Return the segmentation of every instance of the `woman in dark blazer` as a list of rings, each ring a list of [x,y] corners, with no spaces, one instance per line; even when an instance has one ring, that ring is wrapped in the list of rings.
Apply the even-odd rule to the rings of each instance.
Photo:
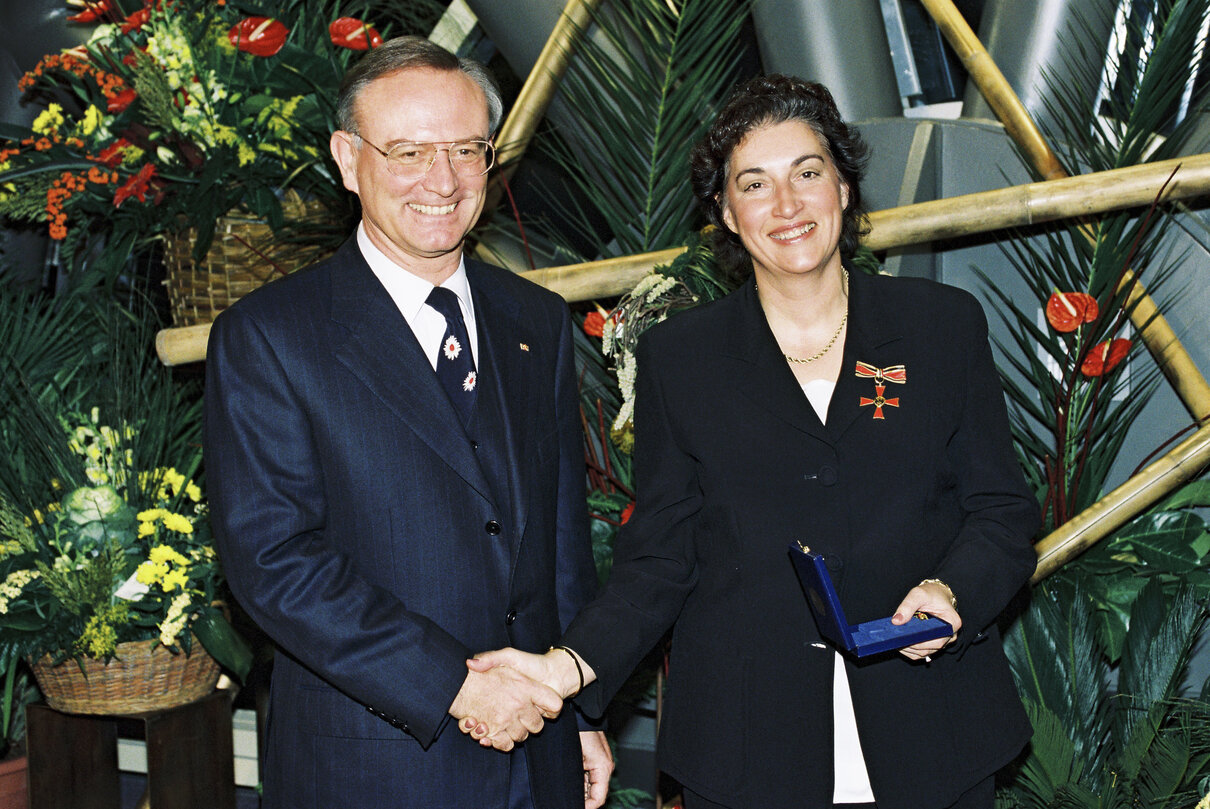
[[[865,275],[846,269],[863,222],[859,184],[866,147],[840,117],[826,88],[779,75],[749,81],[729,102],[694,155],[694,191],[722,235],[719,257],[751,265],[752,275],[733,295],[674,317],[644,334],[639,342],[635,423],[636,510],[618,538],[611,579],[600,597],[576,617],[558,648],[541,657],[495,651],[473,665],[510,664],[541,678],[597,715],[645,654],[673,626],[666,707],[659,740],[659,767],[683,783],[687,809],[822,807],[853,803],[888,809],[991,808],[994,772],[1018,754],[1030,732],[1003,655],[995,620],[1035,568],[1031,542],[1040,514],[1013,455],[1004,403],[981,308],[967,292],[925,280]],[[893,615],[899,624],[921,610],[950,622],[956,634],[870,659],[843,658],[820,637],[787,553],[795,540],[824,555],[851,624]]]

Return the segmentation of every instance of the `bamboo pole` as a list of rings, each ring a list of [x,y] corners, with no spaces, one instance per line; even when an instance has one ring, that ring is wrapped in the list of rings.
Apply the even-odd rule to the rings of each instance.
[[[1039,172],[1049,180],[1068,176],[1047,144],[1032,118],[971,28],[951,0],[922,0],[925,7],[966,67],[969,74],[1011,137],[1022,149]],[[1131,285],[1132,297],[1139,302],[1130,312],[1131,322],[1140,333],[1140,337],[1192,417],[1200,424],[1210,420],[1210,386],[1166,320],[1133,274],[1127,273],[1122,285]]]
[[[1014,142],[1020,146],[1041,175],[1047,179],[1058,179],[1068,176],[1009,83],[966,21],[951,0],[921,0],[924,6],[966,68],[968,73]]]
[[[1197,476],[1210,462],[1210,424],[1200,429],[1169,452],[1064,524],[1037,544],[1038,566],[1031,580],[1036,583],[1052,573],[1187,481]]]
[[[863,242],[872,249],[879,250],[961,236],[1150,204],[1165,181],[1179,167],[1165,191],[1165,200],[1189,199],[1210,192],[1210,153],[1053,181],[1035,183],[888,209],[870,214],[871,231]],[[654,267],[671,262],[684,248],[672,249],[594,262],[528,271],[520,274],[562,295],[570,302],[622,295]],[[163,330],[157,335],[156,348],[162,363],[172,366],[204,359],[209,324]],[[1155,305],[1148,299],[1139,301],[1139,307]]]
[[[494,179],[487,205],[489,211],[498,200],[501,182],[509,180],[526,150],[558,87],[559,82],[566,70],[573,47],[580,33],[587,28],[593,13],[601,0],[569,0],[543,48],[496,138],[498,146],[497,157],[502,169]]]

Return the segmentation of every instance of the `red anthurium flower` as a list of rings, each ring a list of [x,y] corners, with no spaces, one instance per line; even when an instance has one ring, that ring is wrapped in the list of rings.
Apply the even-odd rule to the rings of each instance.
[[[137,174],[130,178],[115,192],[113,204],[116,209],[124,202],[133,196],[141,202],[146,202],[147,195],[151,179],[155,176],[156,170],[154,164],[146,163]]]
[[[1099,377],[1111,371],[1125,359],[1131,346],[1131,341],[1124,339],[1115,339],[1110,341],[1105,341],[1093,347],[1085,358],[1081,366],[1082,373],[1090,377]]]
[[[622,525],[626,524],[631,517],[635,508],[635,504],[632,500],[624,509],[621,513],[620,522]]]
[[[1046,317],[1051,326],[1057,331],[1065,333],[1073,331],[1083,324],[1093,322],[1099,316],[1099,308],[1095,298],[1085,293],[1057,291],[1049,297],[1046,307]]]
[[[120,138],[101,151],[97,156],[98,161],[110,168],[116,168],[122,162],[122,150],[131,145],[127,140]]]
[[[273,56],[281,50],[290,32],[279,20],[263,17],[247,17],[231,28],[228,34],[229,41],[240,50],[256,56],[266,57]]]
[[[602,313],[597,311],[591,311],[586,316],[583,325],[583,329],[586,334],[599,338],[603,336],[606,319]]]
[[[377,47],[382,44],[382,38],[378,31],[367,23],[352,17],[340,17],[331,23],[329,27],[330,38],[334,45],[355,50],[367,50]]]
[[[110,14],[114,9],[112,0],[94,0],[90,2],[86,1],[84,10],[76,14],[67,17],[67,21],[72,22],[87,23],[96,21]]]
[[[107,96],[107,111],[116,114],[121,112],[127,108],[133,102],[137,96],[136,90],[128,87],[118,92]]]
[[[145,6],[126,17],[122,24],[121,29],[122,33],[129,33],[141,29],[149,20],[151,11],[150,7]]]

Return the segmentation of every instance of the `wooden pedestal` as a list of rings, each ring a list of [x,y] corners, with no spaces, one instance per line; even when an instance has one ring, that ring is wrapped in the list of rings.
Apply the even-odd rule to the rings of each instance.
[[[119,717],[61,713],[44,705],[30,705],[27,709],[30,809],[119,809],[119,779],[117,763],[118,719],[142,721],[144,727],[147,753],[147,793],[151,809],[235,809],[231,693],[221,690],[193,703],[164,710]]]

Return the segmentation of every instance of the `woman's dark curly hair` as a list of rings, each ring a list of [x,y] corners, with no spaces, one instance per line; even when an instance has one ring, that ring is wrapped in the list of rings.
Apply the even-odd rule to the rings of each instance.
[[[848,189],[849,202],[844,212],[839,247],[842,256],[849,259],[856,250],[860,238],[869,228],[862,202],[860,185],[868,155],[868,148],[858,132],[842,120],[830,92],[821,84],[779,74],[772,74],[751,79],[735,90],[702,140],[694,147],[691,158],[691,175],[693,191],[710,224],[716,225],[714,249],[722,268],[734,273],[750,270],[751,258],[737,236],[723,222],[721,206],[732,152],[750,131],[792,120],[804,121],[814,131],[831,158]]]

